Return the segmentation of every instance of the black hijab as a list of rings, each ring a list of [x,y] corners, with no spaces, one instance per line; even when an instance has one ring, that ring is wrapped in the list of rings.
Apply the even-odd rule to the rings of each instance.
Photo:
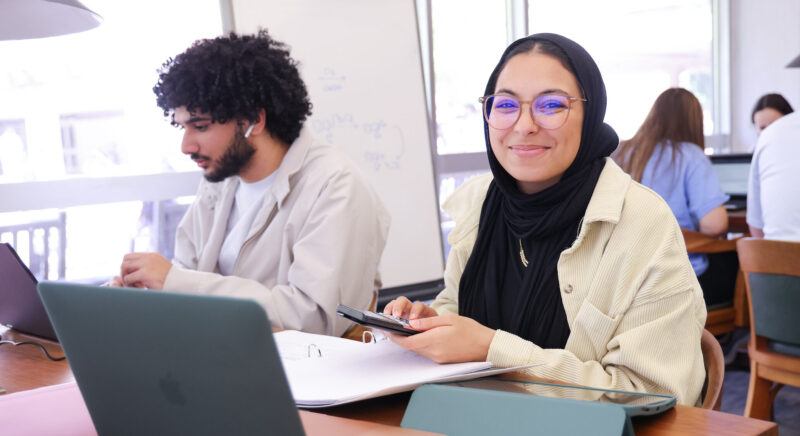
[[[491,328],[505,330],[531,341],[544,348],[564,348],[570,332],[561,298],[556,267],[561,252],[573,243],[607,156],[617,147],[619,140],[613,129],[603,122],[606,108],[606,91],[599,69],[589,54],[577,43],[560,35],[541,33],[517,40],[508,47],[489,78],[484,95],[494,94],[498,76],[510,58],[531,50],[523,50],[534,42],[546,41],[558,48],[566,57],[585,98],[581,140],[576,157],[556,184],[539,192],[528,195],[519,191],[516,180],[500,165],[491,148],[488,125],[484,119],[485,140],[490,167],[494,176],[481,210],[477,239],[459,284],[459,314],[472,318]],[[524,268],[520,259],[520,243],[530,264]]]

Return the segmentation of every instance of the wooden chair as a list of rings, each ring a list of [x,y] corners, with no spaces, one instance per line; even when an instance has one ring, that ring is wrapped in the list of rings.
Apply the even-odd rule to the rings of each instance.
[[[749,307],[751,336],[748,349],[751,375],[744,416],[762,419],[771,419],[773,401],[779,389],[786,384],[800,387],[800,295],[800,243],[748,238],[737,241],[737,249],[744,278]]]
[[[722,389],[725,370],[725,365],[723,352],[719,343],[712,333],[704,329],[701,340],[701,345],[706,373],[706,380],[703,389],[703,401],[702,408],[715,410],[719,411],[721,407]]]
[[[705,328],[714,335],[719,335],[733,331],[737,327],[747,327],[747,306],[742,273],[740,268],[735,285],[733,305],[724,305],[709,306]],[[736,251],[736,239],[732,240],[714,238],[705,234],[681,228],[688,253],[706,254]]]

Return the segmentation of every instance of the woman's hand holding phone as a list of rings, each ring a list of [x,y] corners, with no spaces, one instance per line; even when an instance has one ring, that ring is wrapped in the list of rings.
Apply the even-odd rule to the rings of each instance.
[[[403,336],[389,333],[387,337],[402,347],[427,357],[439,363],[449,363],[475,361],[485,361],[489,347],[496,331],[469,318],[451,314],[441,316],[432,308],[421,302],[412,302],[405,297],[399,297],[386,305],[382,313],[409,320],[411,328],[424,332],[411,336]]]

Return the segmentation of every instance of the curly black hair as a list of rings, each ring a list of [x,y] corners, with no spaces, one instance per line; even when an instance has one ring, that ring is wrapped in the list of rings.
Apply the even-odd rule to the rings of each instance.
[[[300,77],[296,62],[290,56],[286,44],[271,39],[266,30],[261,30],[255,35],[238,35],[232,32],[228,35],[215,38],[198,40],[183,53],[166,61],[159,70],[159,79],[153,90],[157,97],[157,104],[169,117],[175,109],[184,106],[191,112],[208,113],[214,122],[224,123],[233,120],[257,121],[260,110],[264,108],[266,115],[266,128],[271,135],[289,145],[297,138],[305,120],[311,113],[311,105],[305,84]]]

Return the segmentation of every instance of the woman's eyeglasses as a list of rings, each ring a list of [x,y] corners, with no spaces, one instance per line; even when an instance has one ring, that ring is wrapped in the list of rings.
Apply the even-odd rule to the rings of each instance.
[[[587,101],[586,99],[558,93],[543,94],[532,101],[521,101],[509,94],[495,94],[482,97],[478,99],[483,105],[484,118],[491,127],[500,130],[508,129],[514,125],[520,117],[523,104],[530,104],[531,115],[535,123],[542,128],[550,130],[560,128],[566,121],[572,102],[577,101]]]

